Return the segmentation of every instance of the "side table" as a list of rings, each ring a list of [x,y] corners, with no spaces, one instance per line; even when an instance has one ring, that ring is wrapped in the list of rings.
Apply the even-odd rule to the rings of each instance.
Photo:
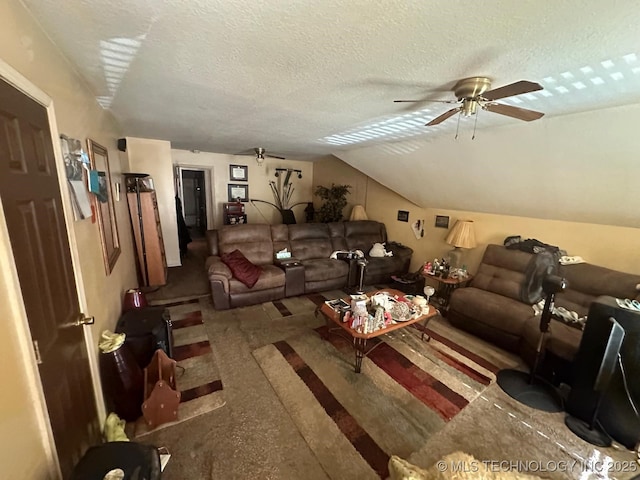
[[[437,282],[437,289],[433,299],[434,302],[437,301],[445,312],[447,310],[452,292],[456,289],[462,286],[466,286],[469,281],[473,278],[473,275],[469,274],[464,279],[456,278],[443,278],[438,276],[426,274],[422,274],[427,280],[432,279]]]

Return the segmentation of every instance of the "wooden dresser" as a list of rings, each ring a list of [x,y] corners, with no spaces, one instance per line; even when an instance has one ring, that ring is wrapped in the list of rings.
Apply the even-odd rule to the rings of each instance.
[[[131,192],[127,194],[132,226],[136,243],[137,255],[143,284],[150,286],[159,286],[167,283],[167,266],[156,195],[154,191],[140,191],[140,204],[138,205],[137,193]],[[139,213],[141,213],[142,223],[142,236],[141,233],[141,223]]]

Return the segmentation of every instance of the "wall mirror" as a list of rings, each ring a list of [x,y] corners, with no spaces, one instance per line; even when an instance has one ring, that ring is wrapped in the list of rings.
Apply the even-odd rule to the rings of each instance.
[[[87,141],[91,164],[91,169],[97,173],[98,190],[95,194],[93,200],[101,237],[103,256],[107,275],[110,274],[121,252],[117,227],[108,155],[107,149],[89,138]]]

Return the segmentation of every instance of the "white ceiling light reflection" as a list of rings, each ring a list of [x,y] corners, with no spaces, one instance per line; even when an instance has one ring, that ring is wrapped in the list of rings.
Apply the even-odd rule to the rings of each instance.
[[[102,107],[106,109],[110,108],[120,85],[147,34],[132,38],[118,37],[100,41],[100,54],[107,88],[109,95],[98,96],[97,101]]]
[[[549,115],[571,113],[631,102],[640,102],[640,54],[632,52],[615,58],[606,59],[591,65],[582,65],[543,78],[540,82],[544,88],[539,91],[498,100],[503,103],[544,112]],[[408,142],[409,137],[420,135],[432,137],[451,134],[456,128],[456,121],[448,121],[436,126],[424,127],[427,123],[454,106],[431,104],[432,106],[400,115],[396,114],[356,126],[346,131],[322,138],[319,142],[345,147],[357,144],[377,144],[394,140],[400,140],[404,143]],[[478,128],[503,124],[511,120],[499,115],[483,114],[478,123]],[[452,98],[443,94],[443,100]],[[462,117],[461,125],[468,119]]]

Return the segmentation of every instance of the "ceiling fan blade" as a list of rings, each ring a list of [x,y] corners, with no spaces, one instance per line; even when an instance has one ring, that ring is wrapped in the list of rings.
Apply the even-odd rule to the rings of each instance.
[[[462,110],[462,107],[458,107],[450,110],[432,120],[428,123],[427,122],[426,126],[433,126],[438,124],[442,122]]]
[[[485,92],[481,96],[485,99],[490,101],[531,92],[544,89],[540,84],[533,82],[522,80],[517,82]]]
[[[454,104],[459,102],[456,100],[395,100],[392,102],[397,103],[425,103],[430,102],[441,103]]]
[[[531,121],[536,120],[544,116],[544,113],[503,104],[488,104],[483,106],[483,109],[496,113],[508,116],[525,121]]]
[[[279,156],[278,156],[267,154],[265,154],[265,157],[273,158],[275,159],[279,159],[283,160],[287,158]]]

